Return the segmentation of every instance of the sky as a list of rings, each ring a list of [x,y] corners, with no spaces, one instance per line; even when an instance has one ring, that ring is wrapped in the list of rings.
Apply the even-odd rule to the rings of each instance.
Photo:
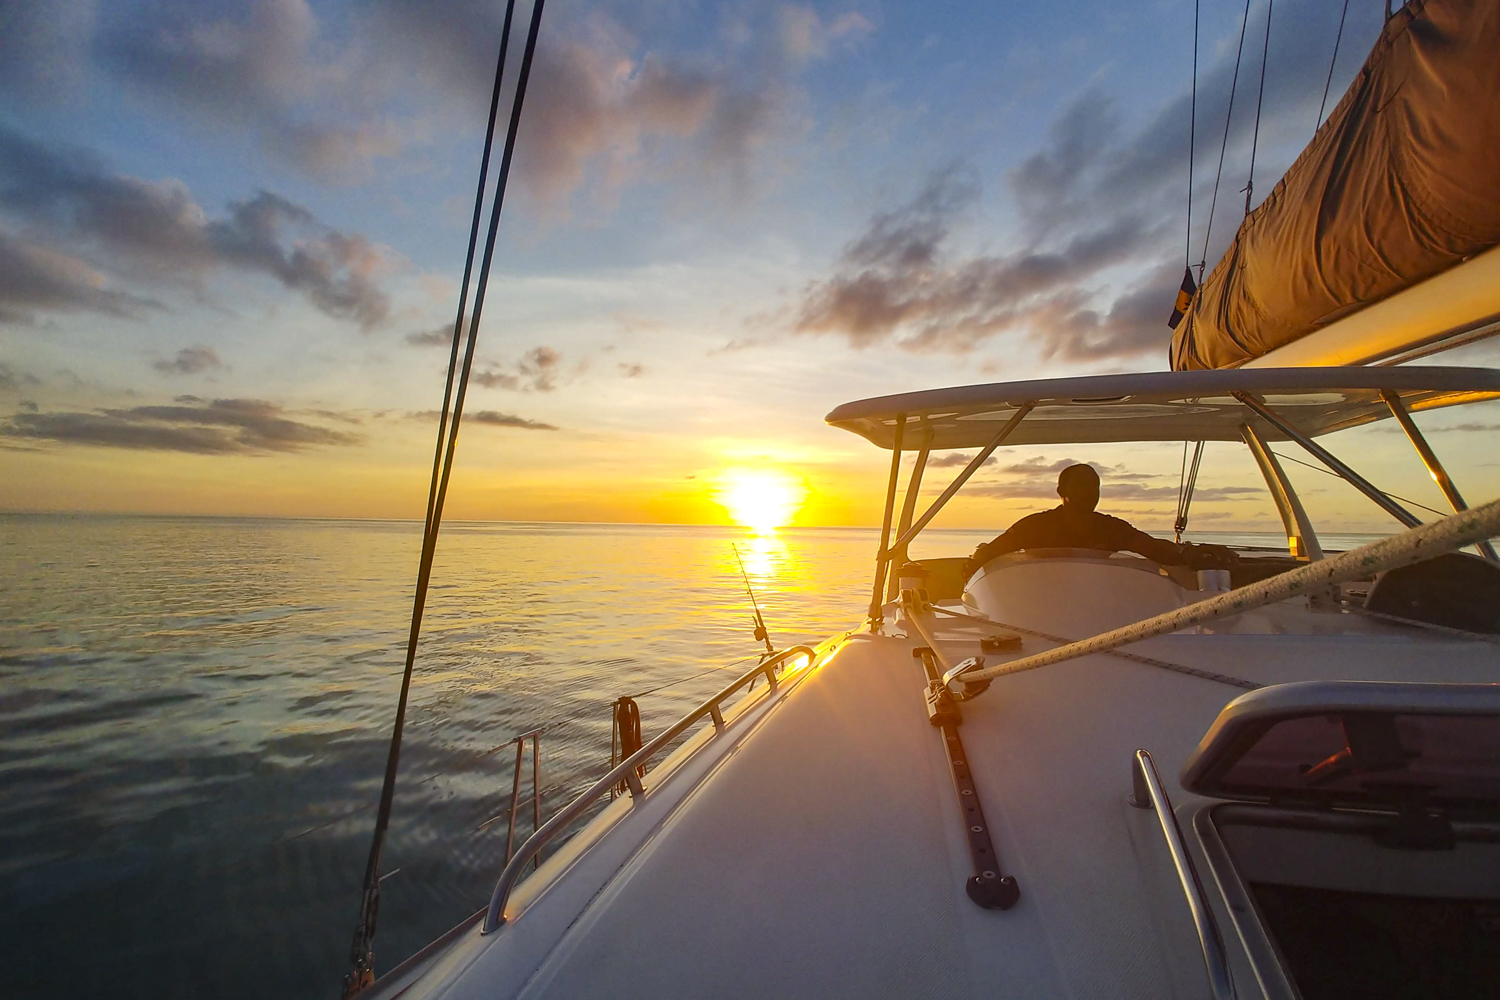
[[[705,523],[734,521],[736,491],[779,492],[795,525],[878,525],[889,456],[821,419],[848,399],[943,385],[1167,368],[1167,319],[1185,259],[1215,261],[1240,222],[1258,111],[1253,200],[1264,196],[1314,131],[1334,49],[1340,4],[1295,0],[1276,2],[1260,74],[1267,5],[1251,0],[1232,117],[1225,117],[1245,6],[1201,0],[1191,228],[1187,216],[1194,9],[1191,3],[813,3],[549,0],[521,124],[446,516],[450,518]],[[504,7],[488,0],[0,1],[0,510],[421,518]],[[937,524],[996,528],[1052,503],[1056,469],[1076,459],[1104,470],[1103,508],[1162,529],[1175,510],[1180,444],[1003,449]],[[1276,530],[1275,512],[1243,447],[1210,445],[1194,510],[1196,528]],[[1500,474],[1484,442],[1500,415],[1491,405],[1419,418],[1472,501],[1500,493]],[[1385,425],[1339,433],[1326,443],[1384,487],[1440,509],[1442,499],[1401,437]],[[1339,531],[1386,530],[1395,524],[1342,483],[1295,465],[1290,473],[1315,520]],[[1351,3],[1326,106],[1336,103],[1379,32],[1383,3]],[[962,460],[943,456],[927,482],[936,492]],[[1495,363],[1487,344],[1448,362]],[[514,54],[530,7],[520,0]]]

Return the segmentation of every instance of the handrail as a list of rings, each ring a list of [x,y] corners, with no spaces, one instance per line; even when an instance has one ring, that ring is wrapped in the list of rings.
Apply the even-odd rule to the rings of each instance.
[[[1150,755],[1146,750],[1138,749],[1133,756],[1133,775],[1134,795],[1131,804],[1143,809],[1154,809],[1192,916],[1199,940],[1209,984],[1216,1000],[1233,1000],[1236,994],[1221,935],[1205,895],[1202,883],[1191,858],[1187,852],[1177,820]]]
[[[798,645],[779,652],[761,662],[711,697],[615,767],[562,809],[532,834],[508,861],[496,883],[481,930],[485,934],[495,931],[504,923],[503,908],[527,861],[539,852],[562,830],[586,811],[594,802],[622,780],[627,783],[632,799],[638,804],[647,793],[636,770],[676,737],[705,717],[711,718],[716,730],[722,733],[726,727],[721,708],[723,701],[764,674],[773,693],[777,687],[777,668],[789,660],[805,656],[810,663],[817,653],[810,646]]]

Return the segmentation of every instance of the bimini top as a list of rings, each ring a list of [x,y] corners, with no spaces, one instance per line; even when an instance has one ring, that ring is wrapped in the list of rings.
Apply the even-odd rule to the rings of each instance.
[[[892,448],[897,417],[906,415],[905,448],[919,448],[930,430],[932,450],[984,447],[1024,403],[1036,404],[1004,442],[1009,445],[1142,441],[1242,440],[1241,425],[1251,420],[1267,440],[1284,440],[1288,437],[1256,415],[1232,394],[1247,393],[1302,432],[1315,436],[1368,423],[1392,415],[1381,391],[1395,393],[1408,410],[1415,411],[1500,398],[1500,370],[1451,367],[1351,367],[1239,369],[1140,373],[1049,379],[964,386],[882,396],[843,404],[826,415],[827,423],[856,433],[884,448]]]

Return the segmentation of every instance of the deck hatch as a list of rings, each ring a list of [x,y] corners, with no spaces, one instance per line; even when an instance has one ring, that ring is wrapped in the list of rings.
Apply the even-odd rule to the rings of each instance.
[[[1387,682],[1313,682],[1277,685],[1249,693],[1226,706],[1184,768],[1182,783],[1188,790],[1207,796],[1294,805],[1392,810],[1437,808],[1455,816],[1500,817],[1500,684],[1430,684]]]

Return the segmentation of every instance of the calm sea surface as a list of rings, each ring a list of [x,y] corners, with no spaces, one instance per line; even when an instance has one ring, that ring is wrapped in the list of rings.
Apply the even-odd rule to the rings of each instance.
[[[421,528],[410,522],[0,515],[0,941],[5,941],[6,990],[37,997],[331,997],[343,974],[397,692]],[[503,862],[506,821],[483,825],[508,810],[513,751],[483,754],[512,736],[541,724],[543,817],[605,771],[610,745],[610,701],[638,693],[648,737],[725,683],[729,665],[756,652],[732,542],[738,545],[777,646],[820,639],[858,623],[867,595],[877,532],[859,529],[792,530],[761,539],[729,528],[460,522],[444,526],[413,687],[382,895],[376,964],[386,970],[483,904]],[[930,532],[923,554],[965,554],[992,532]],[[517,838],[530,832],[530,810],[522,807]],[[1238,536],[1251,544],[1276,544],[1274,536]]]

